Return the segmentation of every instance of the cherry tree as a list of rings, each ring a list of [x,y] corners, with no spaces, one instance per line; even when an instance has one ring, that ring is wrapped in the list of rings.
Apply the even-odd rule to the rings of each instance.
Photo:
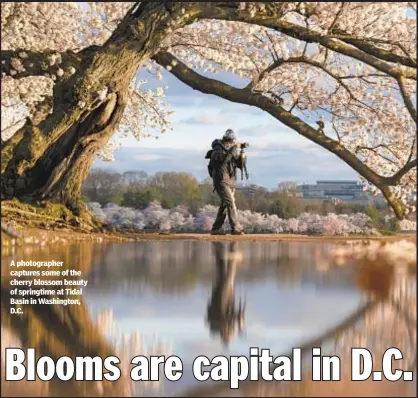
[[[416,181],[416,10],[414,3],[366,2],[334,2],[331,8],[328,3],[297,3],[241,3],[241,8],[250,11],[256,18],[247,24],[226,20],[200,24],[197,30],[194,25],[185,27],[169,36],[166,51],[161,51],[153,58],[186,84],[205,93],[214,94],[232,101],[258,107],[305,137],[333,153],[357,171],[373,192],[381,191],[399,219],[415,208],[407,204],[408,194],[415,189]],[[247,79],[244,87],[234,87],[214,78],[209,78],[199,72],[208,60],[212,62],[210,72],[230,71]],[[279,11],[280,17],[262,18],[267,14]],[[200,40],[205,31],[205,41]]]
[[[54,200],[80,212],[80,188],[97,153],[110,159],[116,131],[121,136],[132,133],[139,138],[168,128],[169,110],[162,100],[164,86],[153,92],[145,90],[145,82],[136,80],[137,71],[142,67],[158,78],[162,67],[193,88],[232,101],[258,107],[303,136],[334,154],[356,170],[373,191],[381,191],[399,219],[414,209],[407,204],[407,196],[414,188],[416,181],[416,13],[415,2],[335,2],[331,4],[316,2],[264,2],[260,3],[216,2],[69,3],[61,2],[52,10],[48,3],[2,3],[3,50],[2,55],[2,113],[9,109],[8,124],[2,144],[2,198],[12,197]],[[227,71],[243,77],[243,87],[234,87],[212,77],[221,71]],[[22,111],[28,118],[19,119]]]
[[[216,216],[218,209],[214,206],[210,205],[206,205],[198,211],[196,217],[194,221],[194,227],[198,230],[202,231],[207,232],[211,230],[214,222],[215,222]]]
[[[161,127],[166,125],[166,118],[155,98],[163,95],[163,89],[158,89],[155,94],[141,91],[135,78],[140,67],[150,68],[149,59],[159,50],[162,40],[173,31],[197,20],[227,13],[237,9],[237,4],[213,3],[169,3],[163,2],[124,3],[60,3],[53,9],[46,3],[2,3],[2,28],[5,45],[2,54],[2,76],[5,81],[4,97],[10,100],[3,105],[26,108],[29,115],[24,125],[2,144],[2,197],[28,198],[61,202],[79,214],[85,209],[80,200],[81,187],[88,173],[96,154],[108,146],[116,130],[135,131],[137,125],[148,126],[147,120],[137,119],[151,113],[151,121]],[[38,77],[35,83],[31,77]]]
[[[151,202],[145,210],[140,210],[124,207],[111,203],[102,208],[100,204],[96,202],[88,203],[88,208],[92,214],[107,225],[118,228],[127,228],[140,231],[146,229],[158,231],[189,232],[210,232],[218,210],[215,206],[207,205],[199,209],[195,217],[181,206],[170,210],[164,208],[157,202]],[[276,215],[265,215],[247,210],[243,211],[238,210],[238,219],[246,233],[269,233],[273,234],[282,233],[334,235],[366,234],[371,235],[379,233],[371,227],[371,221],[369,217],[361,213],[346,215],[329,214],[322,216],[317,214],[303,213],[298,217],[287,220],[281,219]]]
[[[404,219],[400,221],[400,229],[406,231],[416,231],[416,221],[412,221]]]

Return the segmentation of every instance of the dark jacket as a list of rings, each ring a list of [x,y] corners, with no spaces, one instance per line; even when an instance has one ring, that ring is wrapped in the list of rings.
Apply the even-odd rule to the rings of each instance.
[[[226,148],[223,144],[221,140],[217,139],[212,142],[212,149],[210,155],[210,160],[208,168],[211,176],[215,184],[222,182],[230,185],[234,185],[236,181],[236,168],[242,168],[240,154],[236,146]]]

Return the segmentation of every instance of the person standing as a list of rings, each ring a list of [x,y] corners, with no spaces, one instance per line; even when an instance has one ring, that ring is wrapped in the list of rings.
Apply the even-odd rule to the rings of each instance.
[[[211,234],[216,235],[224,234],[222,228],[227,216],[229,220],[232,235],[244,235],[242,228],[238,221],[237,211],[235,201],[235,194],[236,174],[237,168],[242,169],[242,156],[236,143],[236,137],[233,130],[227,129],[222,139],[217,139],[212,142],[212,150],[208,152],[207,156],[210,160],[208,168],[209,173],[213,180],[214,189],[222,201],[215,221],[212,227]]]

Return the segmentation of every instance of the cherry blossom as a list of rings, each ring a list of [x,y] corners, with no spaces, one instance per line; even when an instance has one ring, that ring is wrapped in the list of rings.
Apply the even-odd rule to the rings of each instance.
[[[269,98],[323,135],[332,139],[337,149],[332,151],[338,154],[340,148],[345,150],[350,164],[355,163],[351,153],[373,172],[384,178],[396,177],[397,183],[390,186],[385,196],[393,195],[408,206],[406,198],[415,189],[416,181],[416,83],[416,14],[410,3],[352,2],[339,2],[330,7],[328,3],[274,3],[267,6],[271,9],[282,7],[283,19],[277,28],[264,24],[245,24],[227,21],[206,21],[187,26],[166,39],[166,50],[175,56],[176,62],[180,60],[198,72],[204,69],[214,73],[226,70],[243,77],[247,83],[246,89]],[[347,45],[358,47],[393,63],[376,64],[369,55],[362,58]],[[266,7],[266,3],[241,3],[241,9],[248,8],[261,15]],[[329,140],[315,137],[316,142],[328,149]],[[371,191],[376,192],[380,189],[362,177]],[[222,89],[210,91],[204,91],[222,96]],[[189,83],[181,73],[172,71],[185,82]],[[197,82],[194,88],[200,89]]]
[[[144,67],[152,78],[161,79],[161,67],[192,85],[181,73],[183,67],[202,76],[225,71],[242,77],[243,84],[238,93],[246,92],[248,97],[279,120],[338,156],[356,170],[372,192],[382,191],[400,219],[414,209],[407,199],[416,186],[416,8],[411,2],[336,2],[332,4],[319,2],[241,2],[219,7],[215,4],[192,23],[171,32],[161,43],[160,50]],[[8,122],[1,135],[6,140],[20,125],[16,119],[24,108],[24,117],[36,118],[43,114],[53,111],[48,101],[55,83],[67,75],[76,73],[74,65],[66,66],[66,60],[78,51],[104,44],[126,14],[135,4],[131,2],[58,2],[52,9],[48,3],[16,3],[4,2],[2,6],[2,50],[16,52],[2,68],[2,114]],[[172,112],[164,101],[164,85],[153,91],[147,90],[145,81],[133,81],[129,101],[120,127],[113,140],[100,153],[103,159],[111,160],[113,151],[129,133],[138,139],[157,136],[170,129],[169,118]],[[203,89],[195,80],[196,88],[241,102],[239,98],[213,84]],[[31,63],[31,57],[38,52],[47,52],[48,56],[34,75],[29,73],[38,66]],[[189,18],[193,3],[185,3],[178,19]],[[406,210],[400,210],[395,202],[403,203]],[[278,223],[274,228],[283,228]]]
[[[205,205],[197,211],[196,216],[191,215],[183,205],[172,209],[164,209],[158,202],[153,201],[144,210],[140,210],[124,207],[110,203],[102,208],[99,203],[93,202],[88,204],[89,210],[100,220],[110,226],[117,228],[127,228],[139,231],[145,230],[183,232],[209,232],[215,220],[218,208],[212,205]],[[345,215],[330,214],[323,216],[317,214],[303,213],[299,217],[286,220],[282,219],[275,215],[266,215],[249,211],[238,210],[238,219],[246,233],[286,233],[305,234],[338,235],[347,236],[351,234],[358,234],[379,235],[377,231],[371,227],[371,220],[367,215],[360,213]],[[224,229],[228,230],[225,223]]]
[[[71,2],[60,2],[52,9],[49,4],[44,2],[32,3],[6,3],[1,3],[2,11],[2,50],[13,50],[42,51],[49,50],[56,51],[48,60],[49,66],[58,65],[62,62],[60,53],[66,51],[77,51],[92,45],[102,45],[109,37],[121,19],[134,3],[130,2],[119,3],[115,2],[106,3],[94,2],[83,3]],[[171,129],[169,119],[173,112],[163,100],[166,87],[162,86],[153,91],[145,88],[146,81],[138,80],[132,82],[130,100],[119,129],[114,138],[98,154],[104,160],[114,160],[113,154],[127,136],[132,135],[138,140],[157,136]],[[66,71],[58,67],[55,76],[45,72],[44,76],[32,76],[21,79],[13,79],[13,73],[2,78],[2,120],[7,119],[2,125],[2,139],[6,140],[21,127],[16,118],[23,121],[30,115],[31,109],[52,95],[54,81],[65,73],[75,74],[75,68],[71,67]],[[28,55],[20,51],[19,57],[12,60],[12,71],[19,72],[23,67],[20,61]],[[151,76],[155,76],[159,67],[150,62],[146,67]]]

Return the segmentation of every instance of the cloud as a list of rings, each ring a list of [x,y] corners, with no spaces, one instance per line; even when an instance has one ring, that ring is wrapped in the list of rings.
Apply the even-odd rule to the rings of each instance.
[[[149,153],[146,153],[142,154],[138,154],[134,156],[134,159],[137,161],[145,161],[145,162],[149,161],[153,161],[165,159],[167,158],[167,156],[156,154]]]
[[[207,162],[204,158],[206,150],[197,150],[165,148],[147,148],[143,147],[131,148],[127,147],[118,149],[115,153],[115,162],[104,162],[98,159],[93,166],[96,167],[111,169],[120,172],[131,170],[141,170],[151,174],[162,171],[165,172],[171,171],[182,172],[187,172],[194,175],[199,181],[207,177]]]
[[[179,171],[188,172],[200,180],[207,178],[207,161],[203,158],[213,139],[220,137],[227,128],[235,130],[240,141],[248,141],[251,147],[247,150],[250,178],[248,182],[273,188],[281,181],[288,180],[299,182],[314,182],[319,179],[354,179],[358,176],[354,171],[337,157],[303,137],[265,112],[255,107],[231,102],[216,96],[202,93],[189,87],[166,71],[162,70],[163,78],[160,82],[142,69],[137,77],[149,80],[144,89],[155,89],[162,86],[168,86],[165,99],[176,113],[172,118],[173,131],[157,140],[145,139],[138,142],[132,138],[127,139],[123,147],[115,152],[115,162],[107,163],[97,160],[95,166],[123,172],[129,170],[142,170],[152,174],[159,171]],[[238,87],[245,87],[246,81],[230,74],[216,74],[214,78]]]
[[[212,113],[206,113],[198,115],[197,115],[180,121],[180,123],[191,124],[195,124],[218,125],[226,123],[228,120],[228,118],[226,114]]]
[[[266,112],[254,106],[243,104],[236,103],[225,100],[222,104],[222,108],[218,111],[222,114],[236,114],[241,116],[264,116],[268,114]],[[216,97],[219,98],[221,97]]]
[[[260,123],[262,124],[257,124],[244,128],[236,130],[240,137],[252,137],[250,138],[266,136],[272,132],[272,129],[274,132],[274,128],[275,126],[276,130],[279,125],[273,126],[272,124],[268,123]]]

